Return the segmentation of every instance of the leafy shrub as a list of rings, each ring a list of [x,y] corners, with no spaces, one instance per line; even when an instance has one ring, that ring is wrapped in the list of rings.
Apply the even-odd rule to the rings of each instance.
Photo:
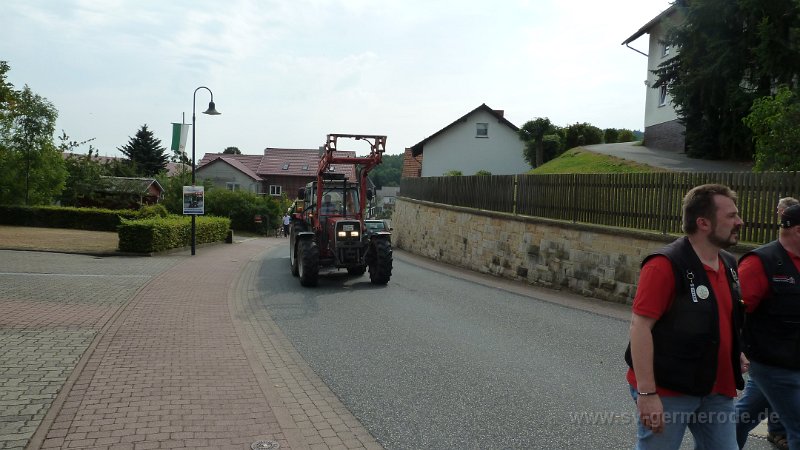
[[[37,207],[25,206],[7,206],[0,206],[0,223],[5,225],[20,226],[77,229],[99,231],[115,231],[120,223],[120,218],[134,219],[139,217],[139,212],[131,210],[115,210],[96,208],[83,208],[48,206]]]
[[[485,170],[480,170],[475,173],[476,176],[490,176],[493,174],[489,171]]]
[[[604,135],[603,139],[604,143],[614,143],[618,142],[619,130],[613,128],[609,128],[604,130]]]
[[[461,171],[457,170],[450,170],[448,171],[443,173],[443,176],[463,176],[463,174]]]
[[[795,171],[800,170],[800,128],[800,99],[790,90],[784,86],[778,89],[774,96],[768,96],[757,99],[753,102],[750,114],[743,119],[744,124],[752,130],[755,147],[755,171]]]
[[[565,145],[565,149],[570,149],[578,146],[598,144],[603,143],[603,132],[599,128],[587,123],[577,123],[567,127]]]
[[[205,211],[207,215],[230,218],[232,230],[247,231],[264,234],[280,225],[281,209],[279,202],[268,196],[259,196],[251,192],[241,191],[231,191],[224,189],[211,189],[205,194]],[[254,218],[258,215],[262,217],[261,223],[256,223]]]
[[[136,220],[124,220],[118,229],[120,251],[136,253],[152,253],[177,248],[191,246],[191,217],[173,215],[165,218],[158,217]],[[196,244],[225,241],[230,225],[230,220],[225,218],[197,216],[196,221]]]
[[[160,217],[165,218],[169,216],[169,212],[167,210],[164,206],[159,204],[153,205],[146,205],[142,207],[138,210],[138,217],[143,219],[153,217]]]
[[[620,129],[619,132],[617,139],[617,142],[630,142],[638,140],[635,134],[634,131],[627,129]]]

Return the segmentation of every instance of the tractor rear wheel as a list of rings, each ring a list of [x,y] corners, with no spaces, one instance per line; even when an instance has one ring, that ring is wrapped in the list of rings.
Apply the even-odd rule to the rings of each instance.
[[[392,270],[392,254],[391,243],[387,240],[378,240],[373,243],[373,254],[369,265],[370,281],[374,284],[387,284],[390,279]]]
[[[318,282],[319,266],[319,249],[315,243],[309,239],[304,239],[298,243],[298,273],[300,280],[301,286],[316,286]]]

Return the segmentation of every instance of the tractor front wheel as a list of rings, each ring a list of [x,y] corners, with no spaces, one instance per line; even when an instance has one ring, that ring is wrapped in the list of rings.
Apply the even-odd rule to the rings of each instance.
[[[370,281],[374,284],[387,284],[390,279],[392,270],[392,252],[391,243],[387,240],[378,240],[373,243],[373,254],[369,264]]]
[[[315,243],[309,239],[304,239],[298,243],[298,273],[300,280],[301,286],[316,286],[318,282],[319,266],[319,249]]]

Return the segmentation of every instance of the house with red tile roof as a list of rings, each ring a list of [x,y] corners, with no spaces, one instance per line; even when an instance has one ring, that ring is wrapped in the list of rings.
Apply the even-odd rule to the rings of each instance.
[[[284,193],[290,198],[295,198],[298,189],[316,178],[319,163],[321,158],[320,149],[302,149],[266,148],[263,155],[238,155],[215,153],[208,153],[200,160],[196,169],[196,178],[200,180],[210,180],[214,186],[235,190],[243,189],[259,194],[279,197]],[[351,165],[332,166],[332,172],[344,174],[347,179],[356,181],[355,168]],[[337,151],[341,156],[350,157],[356,156],[354,151]]]

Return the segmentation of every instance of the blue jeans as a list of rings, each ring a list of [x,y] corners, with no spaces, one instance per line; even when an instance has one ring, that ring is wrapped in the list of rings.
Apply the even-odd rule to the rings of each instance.
[[[800,370],[794,370],[762,364],[751,360],[750,377],[758,385],[774,411],[776,412],[785,428],[791,450],[800,450]]]
[[[778,415],[769,406],[769,402],[755,381],[750,377],[746,383],[745,388],[735,405],[737,417],[737,440],[740,450],[745,445],[749,432],[765,419],[768,419],[768,432],[777,435],[785,435],[786,431],[779,419]]]
[[[643,427],[637,413],[637,450],[672,450],[679,449],[683,440],[687,426],[695,441],[695,450],[738,450],[736,439],[736,417],[733,399],[719,394],[713,394],[701,397],[684,395],[680,396],[660,397],[664,411],[664,431],[660,433],[655,433],[651,430]],[[632,396],[635,402],[638,396],[636,391],[631,388]]]

